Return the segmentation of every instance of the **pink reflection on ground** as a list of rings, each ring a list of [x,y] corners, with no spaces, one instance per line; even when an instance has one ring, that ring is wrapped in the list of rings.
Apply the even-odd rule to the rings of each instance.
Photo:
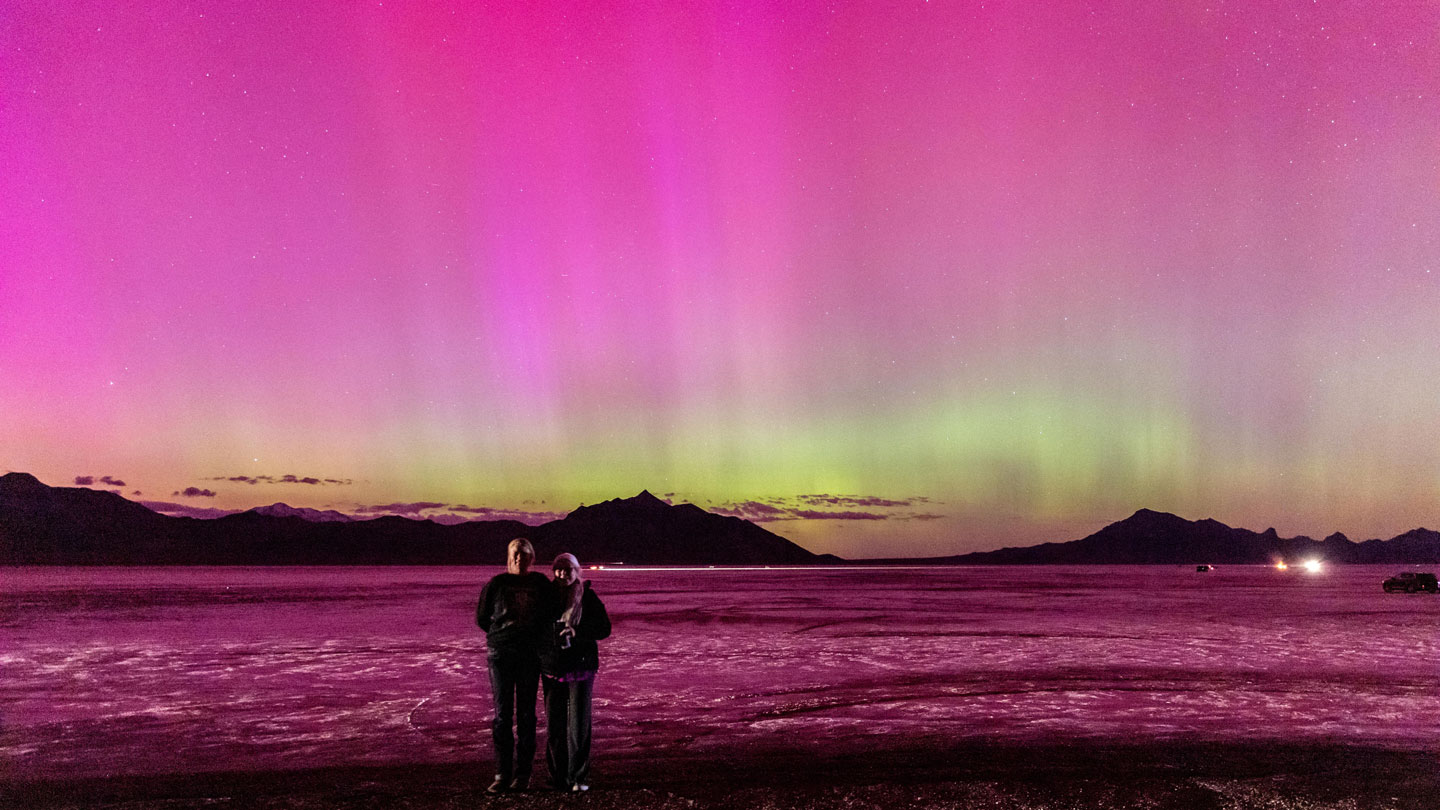
[[[811,741],[817,746],[860,745],[874,734],[1050,741],[1061,738],[1333,741],[1435,748],[1440,734],[1428,719],[1440,715],[1440,597],[1382,593],[1387,568],[1331,567],[1314,576],[1264,566],[1195,574],[1194,567],[688,570],[599,570],[588,573],[616,619],[616,635],[604,644],[596,704],[598,753],[638,753],[659,748],[705,751],[777,738]],[[138,773],[153,770],[232,770],[487,759],[488,708],[483,639],[472,625],[473,601],[490,569],[8,569],[0,608],[0,771],[27,776]]]

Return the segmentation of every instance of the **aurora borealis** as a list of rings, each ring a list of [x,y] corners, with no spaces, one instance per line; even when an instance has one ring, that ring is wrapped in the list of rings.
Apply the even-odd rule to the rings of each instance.
[[[52,485],[112,475],[128,497],[234,510],[276,501],[352,512],[390,504],[550,513],[644,490],[742,514],[782,510],[767,527],[814,550],[851,556],[949,553],[1078,537],[1142,507],[1288,534],[1384,537],[1440,521],[1440,10],[1429,2],[895,3],[84,2],[6,4],[0,22],[0,470],[30,471]]]

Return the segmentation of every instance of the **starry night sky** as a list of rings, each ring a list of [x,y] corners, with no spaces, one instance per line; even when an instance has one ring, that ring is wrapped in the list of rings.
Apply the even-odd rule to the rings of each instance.
[[[175,508],[236,509],[279,501],[346,512],[545,516],[641,490],[752,518],[816,551],[846,555],[939,554],[1079,537],[1142,506],[1287,534],[1385,536],[1440,521],[1440,9],[1428,2],[941,2],[850,3],[126,2],[7,3],[0,14],[0,466],[65,486],[77,479]]]

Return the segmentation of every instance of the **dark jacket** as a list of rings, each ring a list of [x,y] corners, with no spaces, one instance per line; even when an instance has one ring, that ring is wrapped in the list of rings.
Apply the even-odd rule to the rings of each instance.
[[[515,652],[536,652],[549,623],[551,588],[549,579],[540,573],[514,574],[507,572],[493,577],[483,588],[477,605],[476,624],[486,632],[487,647],[491,655]]]
[[[599,667],[598,646],[596,642],[609,636],[613,627],[604,604],[591,588],[591,583],[586,581],[581,603],[581,619],[569,648],[560,648],[558,630],[553,624],[560,614],[561,590],[552,584],[550,590],[552,610],[551,626],[540,649],[541,670],[544,674],[556,677],[582,672],[596,672]]]

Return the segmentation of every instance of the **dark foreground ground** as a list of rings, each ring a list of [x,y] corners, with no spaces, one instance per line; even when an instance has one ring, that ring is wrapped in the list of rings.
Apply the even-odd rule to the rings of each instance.
[[[878,740],[870,750],[836,753],[781,747],[716,750],[703,762],[687,754],[685,759],[599,757],[592,791],[581,796],[540,790],[499,796],[486,796],[487,762],[376,768],[336,768],[260,773],[215,773],[26,783],[22,774],[5,774],[0,789],[0,806],[32,808],[98,808],[134,810],[196,808],[515,808],[588,808],[592,810],[668,810],[832,808],[883,810],[890,808],[1317,808],[1440,808],[1440,753],[1324,744],[1147,743],[1139,744],[1080,742],[1050,745],[904,740]]]

